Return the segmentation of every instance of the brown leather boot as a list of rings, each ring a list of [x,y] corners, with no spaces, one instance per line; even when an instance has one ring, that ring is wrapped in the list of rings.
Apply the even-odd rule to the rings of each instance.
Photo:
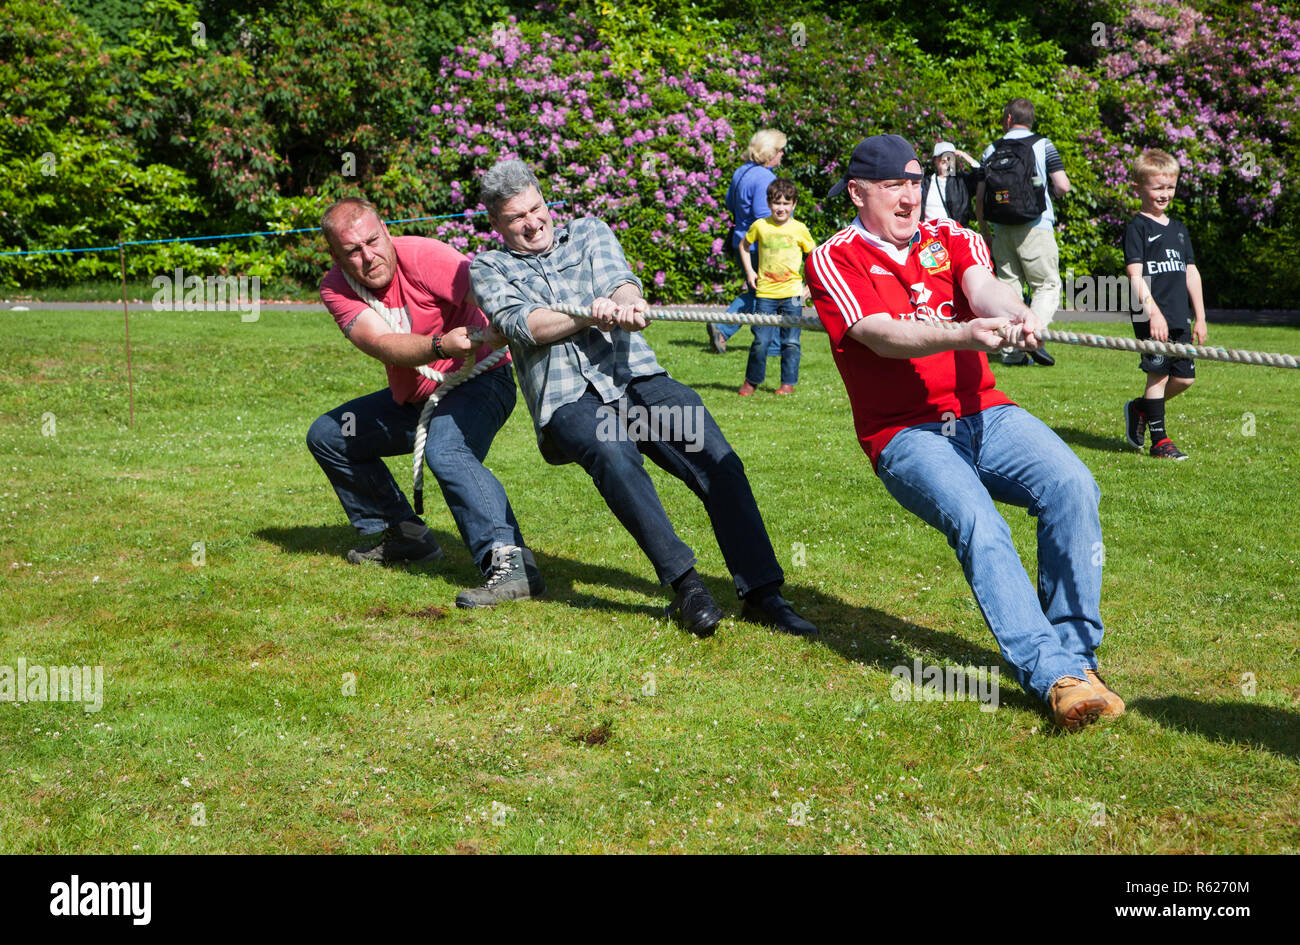
[[[1093,686],[1106,699],[1106,709],[1101,713],[1101,717],[1106,719],[1117,718],[1125,712],[1125,704],[1121,697],[1110,688],[1095,670],[1089,669],[1085,671],[1089,681]]]
[[[1059,679],[1048,693],[1048,704],[1056,723],[1067,731],[1074,732],[1096,721],[1108,706],[1103,694],[1088,681],[1067,676]]]

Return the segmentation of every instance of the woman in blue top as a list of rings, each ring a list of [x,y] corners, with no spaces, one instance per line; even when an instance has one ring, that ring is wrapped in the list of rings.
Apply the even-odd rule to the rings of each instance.
[[[766,198],[767,187],[776,177],[774,169],[780,165],[788,137],[778,129],[761,129],[752,136],[748,144],[749,161],[734,172],[724,205],[732,213],[733,223],[730,239],[730,251],[733,262],[744,272],[739,256],[740,246],[749,228],[755,220],[768,217],[770,213]],[[709,323],[707,327],[711,346],[716,353],[725,353],[726,342],[741,326],[728,324],[716,325]],[[755,288],[746,283],[745,289],[728,307],[727,314],[743,312],[751,313],[756,310]],[[757,266],[756,251],[750,260]],[[773,354],[779,355],[779,348]]]

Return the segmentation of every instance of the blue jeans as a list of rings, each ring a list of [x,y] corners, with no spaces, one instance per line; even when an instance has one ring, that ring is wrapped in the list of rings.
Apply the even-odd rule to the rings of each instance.
[[[668,585],[696,564],[694,552],[676,534],[643,463],[643,455],[687,485],[702,500],[726,564],[740,596],[766,584],[783,582],[782,574],[741,462],[694,390],[664,374],[633,378],[620,399],[606,406],[590,385],[579,400],[554,410],[545,433],[562,454],[585,469],[612,512],[650,560],[661,584]],[[628,432],[634,425],[636,408],[676,408],[683,419],[690,410],[690,431],[683,422],[675,432],[670,424],[651,424],[649,430]],[[610,423],[611,415],[620,417],[617,424]]]
[[[486,574],[493,547],[525,544],[503,486],[483,464],[495,435],[512,412],[516,397],[512,366],[491,369],[447,393],[431,416],[425,454],[429,470],[436,479],[463,541],[481,570]],[[424,403],[396,404],[388,387],[346,403],[319,417],[308,430],[307,445],[333,486],[351,523],[363,534],[374,533],[416,516],[381,457],[410,455],[414,447],[414,433]]]
[[[798,371],[801,355],[800,338],[801,328],[797,326],[763,326],[753,325],[753,332],[755,337],[750,349],[746,372],[746,381],[756,387],[763,383],[766,373],[766,360],[771,354],[771,349],[778,341],[781,360],[781,384],[795,385],[798,380]],[[775,314],[798,317],[802,315],[802,296],[795,296],[784,299],[757,298],[757,310],[759,314]]]
[[[885,487],[901,505],[943,533],[955,551],[985,619],[1020,686],[1044,699],[1055,682],[1066,675],[1084,679],[1084,669],[1097,667],[1094,652],[1104,637],[1099,605],[1104,555],[1098,511],[1099,489],[1087,467],[1046,425],[1016,405],[1002,405],[953,421],[915,425],[898,433],[880,454],[877,471]],[[994,505],[994,500],[1026,508],[1037,520],[1038,579],[1036,592],[1012,543],[1010,529]]]

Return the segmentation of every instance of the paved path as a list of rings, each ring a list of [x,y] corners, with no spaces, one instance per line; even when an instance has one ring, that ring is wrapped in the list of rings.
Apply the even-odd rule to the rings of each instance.
[[[1261,311],[1208,309],[1207,322],[1216,323],[1286,326],[1300,327],[1300,311],[1288,310],[1267,310]],[[0,313],[29,310],[121,311],[121,302],[49,302],[0,300]],[[1059,310],[1055,321],[1066,322],[1128,323],[1128,314],[1122,311],[1108,312]],[[261,302],[260,311],[283,311],[324,312],[324,307],[319,303],[293,302]],[[719,305],[675,305],[674,308],[722,313],[726,307]],[[153,310],[152,303],[134,299],[129,304],[130,311],[147,312]],[[240,311],[239,306],[231,304],[229,311]]]

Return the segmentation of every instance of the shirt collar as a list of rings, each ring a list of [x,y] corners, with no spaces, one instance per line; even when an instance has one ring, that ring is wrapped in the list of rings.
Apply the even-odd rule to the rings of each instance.
[[[919,229],[915,232],[907,247],[900,249],[893,244],[880,238],[866,229],[859,217],[855,215],[851,225],[870,243],[883,251],[898,264],[904,264],[912,246],[919,242],[921,237]]]

